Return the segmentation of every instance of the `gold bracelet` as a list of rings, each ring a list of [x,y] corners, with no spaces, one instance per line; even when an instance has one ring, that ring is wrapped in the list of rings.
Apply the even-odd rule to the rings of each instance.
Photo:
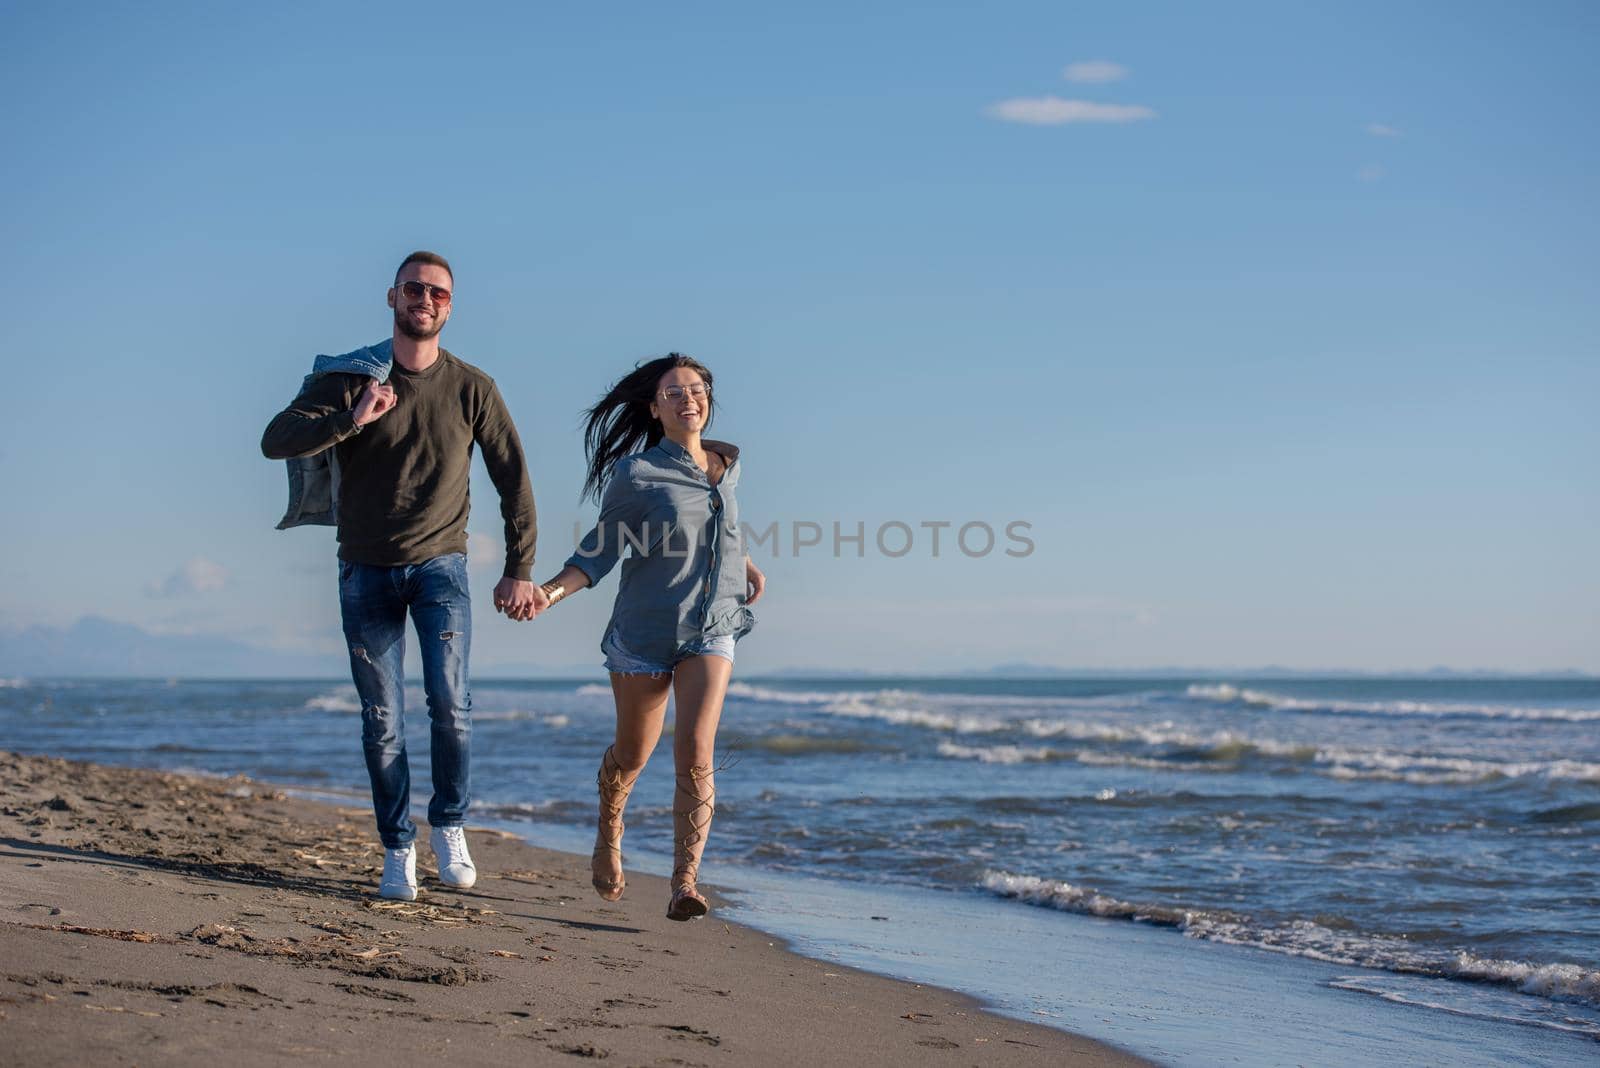
[[[540,587],[547,593],[549,604],[553,604],[560,600],[567,593],[563,585],[546,583]]]

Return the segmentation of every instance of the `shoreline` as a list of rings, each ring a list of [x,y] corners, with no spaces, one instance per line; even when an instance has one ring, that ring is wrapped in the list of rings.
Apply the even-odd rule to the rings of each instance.
[[[466,1063],[507,1054],[556,1064],[568,1057],[615,1059],[628,1064],[863,1063],[1149,1064],[1133,1054],[1059,1028],[1003,1016],[966,994],[888,977],[801,955],[778,936],[712,916],[686,925],[664,920],[667,880],[630,870],[628,892],[620,903],[603,903],[588,886],[588,858],[535,846],[508,831],[469,828],[481,880],[472,891],[447,891],[429,876],[426,844],[419,849],[419,898],[411,903],[381,901],[375,893],[382,857],[368,812],[299,797],[242,776],[212,778],[0,752],[0,958],[0,1038],[26,1063],[212,1063],[221,1056],[244,1065],[303,1058],[391,1064],[396,1050],[431,1051]]]

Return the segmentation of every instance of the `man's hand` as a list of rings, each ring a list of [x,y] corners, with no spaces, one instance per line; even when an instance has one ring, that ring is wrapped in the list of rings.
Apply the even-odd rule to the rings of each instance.
[[[747,606],[754,605],[764,593],[766,582],[764,573],[747,556],[746,565],[747,597],[745,602]]]
[[[378,384],[375,380],[371,380],[355,404],[353,411],[355,425],[359,427],[364,426],[374,421],[393,408],[396,403],[395,391],[392,386]]]
[[[494,603],[496,610],[502,612],[511,620],[526,621],[534,618],[549,606],[549,597],[542,588],[529,581],[506,576],[497,583],[494,592]]]

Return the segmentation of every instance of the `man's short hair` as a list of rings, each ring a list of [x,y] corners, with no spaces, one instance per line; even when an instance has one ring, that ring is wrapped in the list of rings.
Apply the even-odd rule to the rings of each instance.
[[[425,250],[419,250],[413,252],[406,257],[396,270],[395,280],[397,284],[400,275],[408,265],[415,263],[429,264],[443,268],[450,276],[453,284],[453,272],[447,260],[442,256],[434,252]]]

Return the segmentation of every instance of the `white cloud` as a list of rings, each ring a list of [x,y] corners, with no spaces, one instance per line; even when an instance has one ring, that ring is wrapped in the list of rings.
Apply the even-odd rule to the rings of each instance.
[[[195,556],[181,565],[162,582],[149,582],[144,589],[151,597],[173,597],[214,592],[223,589],[228,579],[228,572],[222,565],[202,556]]]
[[[1381,180],[1386,174],[1385,168],[1377,164],[1367,164],[1356,173],[1357,180],[1366,183],[1372,183]]]
[[[1101,84],[1118,81],[1128,76],[1128,69],[1116,63],[1103,60],[1074,62],[1063,69],[1062,75],[1065,81],[1088,84]]]
[[[476,574],[494,573],[497,579],[502,572],[505,560],[505,552],[503,543],[496,539],[480,533],[469,533],[467,550],[469,571]]]
[[[992,105],[985,111],[989,116],[1001,121],[1035,125],[1058,125],[1078,123],[1126,123],[1153,119],[1157,115],[1153,109],[1140,105],[1103,104],[1090,101],[1065,99],[1053,96],[1031,98],[1012,98]]]
[[[1401,132],[1398,128],[1388,125],[1380,123],[1371,123],[1367,125],[1366,130],[1372,136],[1388,138],[1398,138],[1402,136]]]

